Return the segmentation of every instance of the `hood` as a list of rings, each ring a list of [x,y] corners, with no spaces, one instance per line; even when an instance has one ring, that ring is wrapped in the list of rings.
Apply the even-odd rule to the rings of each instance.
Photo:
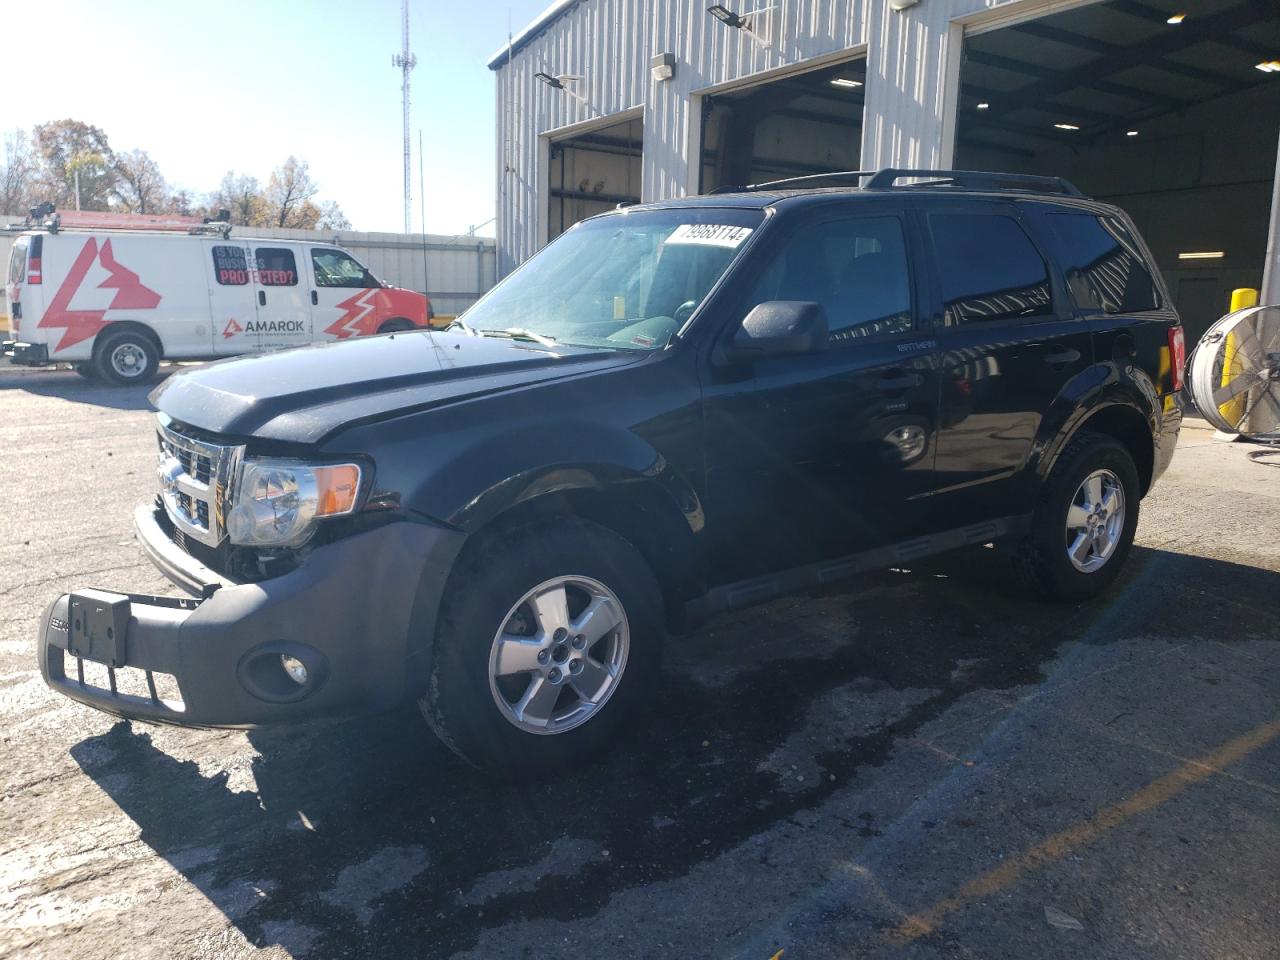
[[[465,400],[574,375],[625,365],[643,357],[642,353],[567,346],[548,348],[530,343],[452,333],[418,331],[311,346],[220,362],[173,375],[150,395],[152,405],[175,420],[212,433],[303,443],[316,443],[341,427]]]

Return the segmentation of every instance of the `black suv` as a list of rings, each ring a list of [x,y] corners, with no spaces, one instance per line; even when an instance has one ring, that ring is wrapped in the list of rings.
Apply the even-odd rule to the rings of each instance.
[[[120,716],[200,726],[247,726],[419,699],[428,723],[462,757],[497,773],[535,772],[573,761],[607,740],[656,678],[662,638],[722,611],[962,545],[1004,541],[1048,595],[1074,601],[1093,596],[1115,579],[1132,543],[1140,501],[1170,461],[1179,428],[1183,330],[1131,219],[1058,179],[984,173],[884,170],[837,189],[787,189],[786,184],[625,208],[579,223],[504,281],[444,333],[410,332],[223,362],[174,376],[151,395],[158,412],[159,496],[136,509],[137,537],[153,561],[194,600],[85,591],[56,599],[41,622],[38,651],[45,680],[67,696]],[[102,687],[87,680],[84,660],[107,664]]]

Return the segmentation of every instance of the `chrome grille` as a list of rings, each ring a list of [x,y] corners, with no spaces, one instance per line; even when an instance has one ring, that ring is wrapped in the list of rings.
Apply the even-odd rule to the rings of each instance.
[[[237,445],[222,445],[196,438],[175,424],[165,414],[159,414],[157,430],[159,453],[158,475],[162,504],[180,537],[189,537],[212,547],[218,546],[226,535],[225,516],[231,493],[231,487],[243,448]]]

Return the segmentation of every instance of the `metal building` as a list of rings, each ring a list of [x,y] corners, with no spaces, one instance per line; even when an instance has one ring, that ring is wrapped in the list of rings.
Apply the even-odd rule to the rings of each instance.
[[[706,0],[559,0],[489,60],[497,81],[497,267],[500,277],[576,220],[627,201],[661,199],[788,176],[890,166],[995,169],[1066,176],[1090,194],[1124,206],[1142,226],[1194,337],[1225,309],[1232,288],[1269,286],[1263,297],[1280,301],[1280,222],[1275,211],[1280,123],[1280,5],[1271,0],[731,0],[708,7]]]

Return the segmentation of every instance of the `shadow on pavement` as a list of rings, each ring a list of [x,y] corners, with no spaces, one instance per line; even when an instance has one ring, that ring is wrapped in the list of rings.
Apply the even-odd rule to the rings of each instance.
[[[177,760],[156,748],[145,728],[123,723],[72,748],[75,759],[141,828],[141,837],[224,912],[252,942],[315,956],[447,955],[473,944],[480,931],[525,918],[590,918],[621,890],[678,877],[800,810],[813,807],[889,758],[896,744],[970,692],[1038,683],[1044,663],[1069,642],[1104,644],[1137,635],[1186,640],[1207,634],[1226,641],[1275,630],[1268,599],[1233,605],[1225,625],[1206,603],[1169,601],[1177,593],[1274,599],[1280,589],[1280,574],[1223,562],[1136,547],[1125,575],[1107,598],[1080,606],[1047,605],[1011,582],[1006,562],[991,549],[971,550],[905,570],[864,577],[856,586],[724,616],[698,633],[671,641],[660,695],[614,751],[570,776],[530,785],[495,784],[480,777],[440,747],[411,706],[387,716],[251,732],[257,793],[230,791],[224,774],[204,776],[195,762]],[[858,695],[911,688],[931,693],[869,734],[849,736],[819,757],[823,774],[804,792],[780,790],[778,777],[761,763],[804,723],[808,706],[827,693],[851,686]],[[647,956],[667,953],[658,922],[647,944],[629,928],[626,953]]]
[[[151,406],[147,399],[148,394],[169,375],[178,369],[171,366],[162,366],[158,377],[148,384],[120,387],[89,380],[70,370],[46,370],[18,372],[0,365],[0,395],[9,390],[22,391],[41,396],[58,398],[71,402],[121,410],[150,410]]]

